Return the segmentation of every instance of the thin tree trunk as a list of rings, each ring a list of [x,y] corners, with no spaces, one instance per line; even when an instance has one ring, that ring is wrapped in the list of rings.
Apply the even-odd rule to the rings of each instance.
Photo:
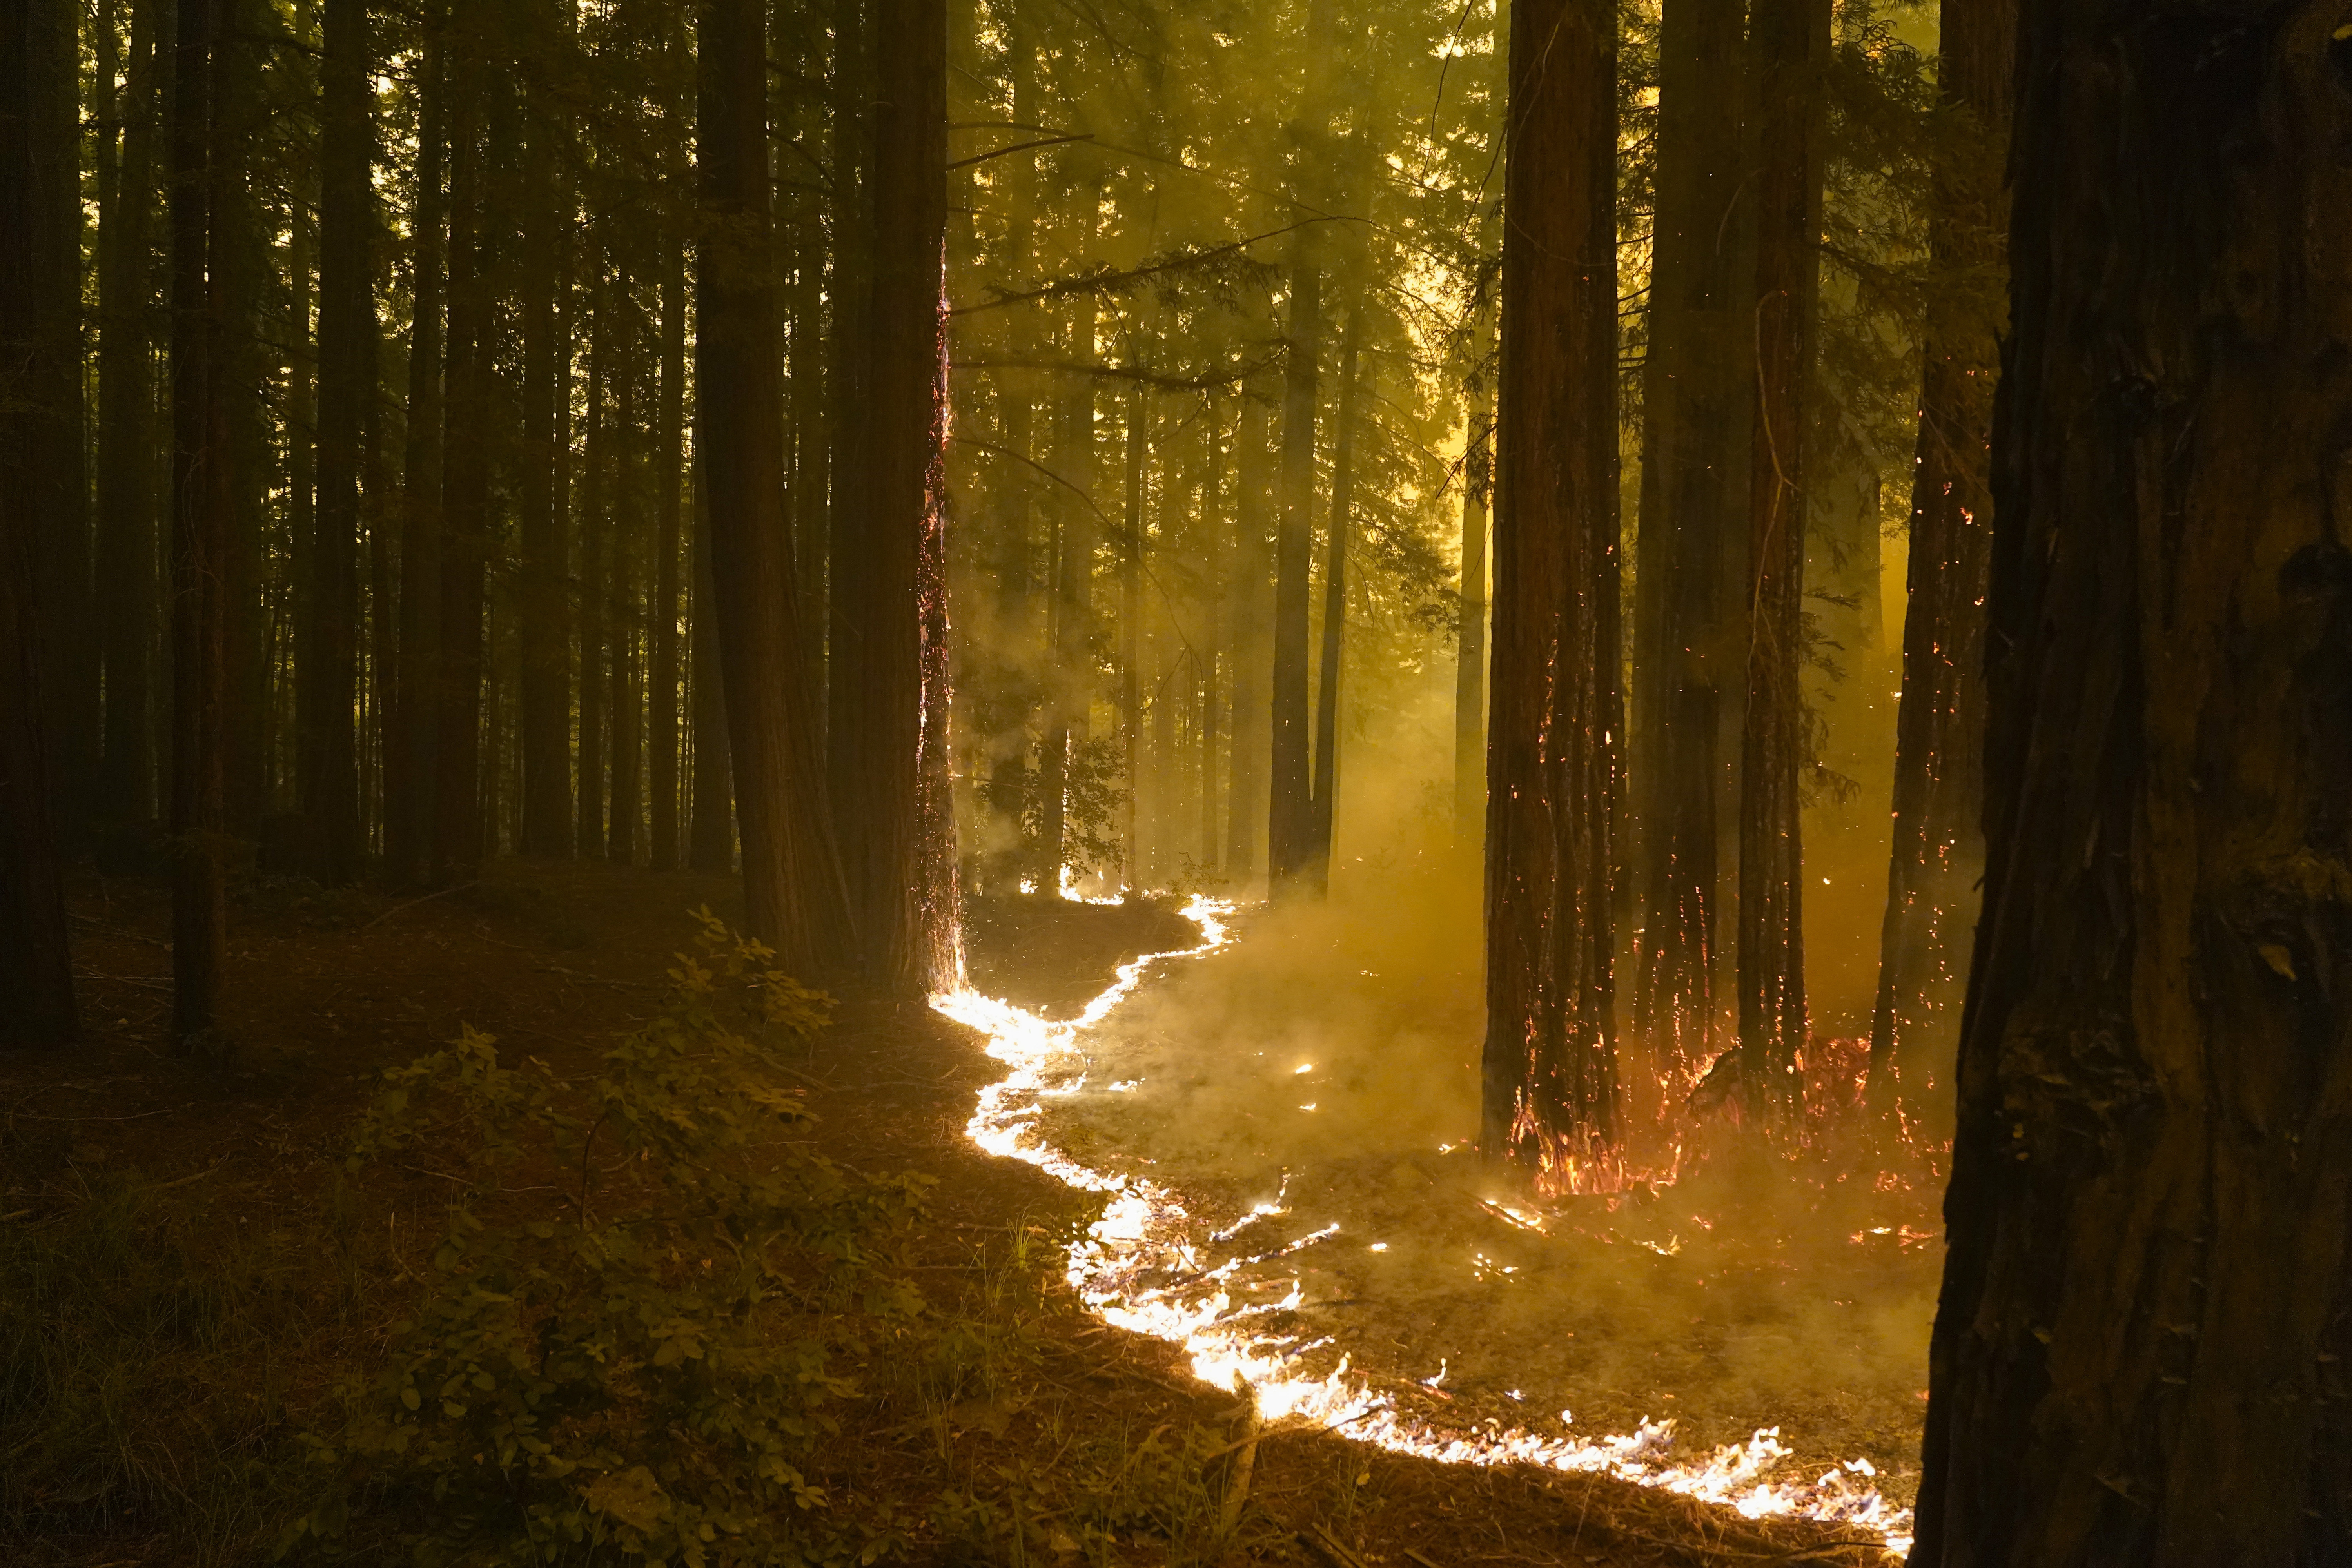
[[[1639,915],[1631,1025],[1654,1068],[1634,1083],[1685,1084],[1719,1047],[1718,969],[1724,934],[1720,896],[1731,845],[1723,829],[1738,779],[1737,728],[1748,607],[1743,596],[1753,374],[1754,186],[1746,180],[1744,5],[1738,0],[1665,0],[1662,16],[1655,230],[1644,399],[1629,771],[1639,805],[1631,816]]]
[[[1750,443],[1750,619],[1741,758],[1738,982],[1740,1050],[1749,1097],[1790,1118],[1799,1108],[1801,1087],[1796,1063],[1809,1033],[1804,984],[1800,776],[1807,753],[1801,689],[1804,535],[1803,392],[1811,374],[1819,265],[1822,72],[1829,44],[1831,0],[1759,0],[1750,31],[1759,73],[1758,239],[1754,332],[1756,346],[1756,438]]]
[[[1306,872],[1309,887],[1318,897],[1328,894],[1335,824],[1342,667],[1344,658],[1349,539],[1352,507],[1354,434],[1360,392],[1361,300],[1350,307],[1349,323],[1343,336],[1339,370],[1340,392],[1334,441],[1332,500],[1327,543],[1324,614],[1319,657],[1311,827]]]
[[[1223,702],[1222,672],[1227,659],[1231,621],[1230,578],[1234,563],[1224,519],[1224,457],[1220,446],[1218,409],[1213,400],[1202,421],[1203,464],[1200,513],[1203,551],[1203,597],[1207,607],[1200,677],[1199,773],[1200,858],[1202,868],[1215,870],[1223,858],[1217,763]]]
[[[105,681],[100,814],[114,824],[154,819],[153,658],[158,621],[156,502],[153,482],[155,385],[152,364],[155,284],[151,255],[160,74],[167,58],[158,42],[158,0],[131,0],[130,52],[121,103],[121,149],[112,166],[100,236],[100,310],[97,572],[106,589],[97,598]]]
[[[1268,892],[1277,897],[1296,890],[1311,860],[1312,805],[1308,723],[1308,635],[1317,408],[1318,398],[1318,356],[1322,331],[1319,262],[1312,227],[1296,233],[1286,334],[1279,518],[1275,552],[1268,840]]]
[[[489,444],[486,437],[491,416],[492,299],[496,217],[488,195],[484,132],[504,116],[486,113],[497,92],[493,66],[478,58],[467,62],[458,76],[451,132],[452,153],[445,426],[439,682],[436,742],[434,878],[442,882],[471,875],[483,858],[481,746],[484,703],[485,589],[489,540]]]
[[[1946,1100],[1982,856],[1983,608],[1990,561],[1990,428],[1997,360],[1995,289],[2002,271],[2005,215],[1998,210],[2007,150],[2016,30],[2016,0],[1945,0],[1938,81],[1945,103],[1975,132],[1947,153],[1938,175],[1931,242],[1938,270],[1957,283],[1962,303],[1929,321],[1914,479],[1893,809],[1894,836],[1871,1043],[1870,1093],[1876,1108],[1889,1109],[1906,1078],[1913,1100]]]
[[[827,566],[825,662],[810,672],[810,691],[816,696],[817,743],[824,758],[830,792],[840,796],[857,770],[833,744],[836,723],[856,724],[860,694],[835,678],[835,668],[860,639],[855,607],[865,604],[864,588],[853,579],[864,558],[860,532],[873,514],[870,489],[872,461],[868,447],[874,416],[870,397],[873,271],[876,261],[872,145],[877,55],[871,0],[831,0],[834,42],[832,93],[832,289],[827,387],[831,405]]]
[[[642,619],[638,571],[643,532],[640,431],[636,416],[638,345],[631,278],[623,270],[616,291],[623,314],[614,415],[610,569],[607,605],[608,661],[604,669],[612,756],[610,815],[604,851],[608,861],[624,866],[635,863],[643,813],[642,789],[643,695],[638,651]]]
[[[1123,539],[1120,548],[1120,670],[1119,704],[1124,774],[1128,782],[1121,827],[1126,887],[1131,891],[1140,889],[1150,874],[1138,835],[1138,805],[1144,781],[1140,743],[1144,614],[1142,587],[1146,544],[1143,498],[1146,462],[1145,394],[1139,383],[1129,391],[1125,422]]]
[[[780,444],[782,401],[776,359],[776,289],[766,262],[772,250],[765,108],[766,19],[754,0],[701,0],[698,60],[698,176],[708,238],[698,251],[698,433],[707,489],[718,625],[743,852],[747,924],[790,971],[816,975],[833,968],[846,952],[848,910],[829,817],[799,627]]]
[[[2057,1],[2025,6],[2018,40],[2010,331],[1994,420],[1983,903],[1962,1026],[1945,1271],[1932,1343],[1915,1563],[1924,1568],[2340,1563],[2352,1542],[2352,1409],[2344,1399],[2352,1338],[2352,1148],[2341,1131],[2352,1072],[2352,882],[2347,882],[2344,781],[2352,766],[2344,410],[2352,400],[2352,257],[2340,219],[2352,205],[2352,167],[2315,153],[2352,138],[2338,7],[2243,11]]]
[[[318,356],[317,504],[311,535],[305,640],[299,658],[298,798],[318,848],[310,873],[327,886],[345,884],[356,876],[362,845],[356,742],[359,627],[358,574],[362,437],[375,374],[372,258],[373,133],[369,111],[372,55],[365,0],[325,0],[323,58],[320,72],[320,167]]]
[[[224,815],[226,833],[247,842],[265,838],[274,806],[268,748],[272,681],[268,601],[269,495],[275,470],[265,348],[271,313],[261,303],[271,293],[273,258],[267,231],[273,226],[251,182],[232,179],[213,216],[212,269],[221,336],[215,372],[225,408],[229,520],[224,543]],[[253,145],[269,116],[265,58],[280,40],[230,22],[225,10],[215,92],[218,105],[213,156],[233,169],[249,168]],[[278,847],[277,868],[319,874],[314,837]],[[279,683],[288,696],[299,696],[289,683]]]
[[[41,610],[38,563],[46,533],[72,527],[72,499],[62,494],[43,446],[58,438],[54,413],[27,394],[57,384],[56,360],[79,332],[60,309],[78,316],[78,302],[47,287],[63,215],[42,184],[55,174],[40,69],[58,64],[42,34],[58,21],[39,0],[8,0],[0,5],[0,1046],[68,1045],[79,1035],[56,802],[59,772],[47,720],[55,709],[45,688],[45,659],[56,645]]]
[[[651,800],[651,863],[656,869],[674,870],[680,865],[678,752],[680,733],[678,618],[683,452],[683,392],[685,352],[683,248],[673,233],[663,237],[661,262],[662,342],[654,476],[656,530],[650,649],[649,767]]]
[[[1483,375],[1473,382],[1467,413],[1460,528],[1459,616],[1454,716],[1454,818],[1456,845],[1465,848],[1477,845],[1482,836],[1486,802],[1485,770],[1485,689],[1486,654],[1488,503],[1492,483],[1492,392]]]
[[[690,548],[693,595],[689,627],[693,770],[688,864],[698,871],[724,872],[733,866],[735,841],[733,797],[721,661],[718,638],[715,587],[711,574],[709,520],[699,477],[701,455],[698,447],[694,536]]]
[[[216,0],[177,0],[174,47],[170,201],[172,297],[173,529],[172,572],[173,711],[172,789],[174,1041],[183,1052],[207,1046],[219,1026],[226,956],[223,844],[225,823],[222,733],[224,605],[220,565],[228,520],[223,408],[215,376],[220,332],[210,270],[214,209],[228,176],[212,159]]]
[[[577,781],[577,849],[583,858],[595,854],[606,837],[606,684],[604,678],[608,616],[607,575],[614,535],[613,436],[609,397],[615,369],[612,340],[614,308],[600,246],[591,296],[583,482],[579,521],[580,558],[578,634],[579,695]]]
[[[1549,1191],[1587,1191],[1611,1184],[1618,1117],[1611,895],[1615,689],[1619,679],[1616,462],[1615,11],[1592,0],[1514,0],[1510,20],[1505,239],[1498,411],[1495,610],[1486,868],[1487,1027],[1483,1059],[1482,1146],[1492,1158],[1513,1157]]]
[[[567,542],[558,524],[555,495],[557,403],[567,395],[568,345],[558,337],[557,291],[562,230],[568,219],[555,176],[559,104],[533,98],[526,132],[520,266],[518,272],[519,313],[522,345],[518,542],[520,558],[516,589],[520,649],[521,852],[535,857],[566,858],[574,851],[571,746],[572,705]],[[551,6],[533,6],[534,27],[551,33],[561,26]]]
[[[1052,496],[1054,595],[1050,640],[1057,666],[1039,769],[1041,812],[1039,891],[1051,897],[1058,891],[1063,869],[1074,863],[1067,813],[1072,751],[1087,738],[1094,691],[1092,580],[1097,537],[1096,508],[1092,497],[1096,477],[1095,390],[1091,376],[1069,376],[1059,401],[1052,468],[1058,480]],[[1097,355],[1097,307],[1090,295],[1075,303],[1063,323],[1063,356],[1067,363],[1092,365]],[[1093,197],[1082,199],[1076,243],[1083,247],[1094,236]]]
[[[446,257],[445,5],[429,5],[423,25],[419,124],[414,178],[416,194],[411,267],[413,309],[409,349],[401,555],[399,667],[386,739],[385,787],[386,876],[395,885],[417,882],[426,875],[435,833],[436,739],[439,686],[445,329]]]
[[[1266,697],[1271,684],[1271,587],[1273,549],[1265,504],[1272,455],[1267,426],[1268,397],[1244,385],[1237,429],[1234,569],[1232,588],[1234,661],[1225,868],[1236,884],[1246,885],[1255,875],[1268,822]]]

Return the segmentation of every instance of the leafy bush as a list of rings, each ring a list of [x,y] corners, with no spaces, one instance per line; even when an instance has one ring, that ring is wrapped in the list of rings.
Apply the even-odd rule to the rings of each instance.
[[[909,1334],[921,1298],[886,1266],[919,1205],[925,1178],[869,1179],[841,1169],[798,1139],[810,1115],[797,1092],[782,1090],[765,1040],[805,1040],[825,1026],[828,1001],[775,972],[768,949],[733,934],[704,910],[700,959],[680,957],[669,1011],[607,1052],[593,1081],[575,1087],[533,1058],[504,1066],[492,1037],[468,1030],[450,1047],[389,1073],[351,1152],[354,1173],[394,1152],[434,1154],[464,1166],[425,1292],[412,1319],[393,1326],[390,1359],[374,1377],[349,1390],[342,1429],[310,1441],[333,1480],[330,1499],[296,1525],[288,1546],[341,1541],[356,1505],[391,1508],[420,1564],[629,1560],[711,1565],[873,1562],[900,1542],[900,1524],[884,1503],[834,1498],[811,1472],[837,1403],[856,1391],[835,1367],[881,1337]]]

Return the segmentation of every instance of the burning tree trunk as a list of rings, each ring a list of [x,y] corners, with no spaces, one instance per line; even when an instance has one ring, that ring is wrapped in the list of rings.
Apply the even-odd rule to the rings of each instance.
[[[227,174],[213,160],[213,89],[219,0],[178,0],[174,45],[172,134],[170,139],[172,490],[173,722],[172,791],[174,1041],[183,1051],[206,1044],[217,1028],[225,959],[223,701],[223,553],[228,522],[223,411],[215,366],[220,337],[212,272],[215,209]]]
[[[1684,1078],[1715,1047],[1726,805],[1732,798],[1741,654],[1745,647],[1746,493],[1754,354],[1749,353],[1754,195],[1747,181],[1742,0],[1665,0],[1662,15],[1655,234],[1645,371],[1630,771],[1639,806],[1632,813],[1640,912],[1631,1022],[1661,1078]]]
[[[2045,0],[2020,28],[2011,261],[2013,321],[1994,422],[1985,888],[1962,1032],[1946,1271],[1935,1329],[1915,1564],[2334,1563],[2352,1538],[2352,1409],[2345,1400],[2352,1318],[2344,1094],[2352,1079],[2352,884],[2344,781],[2352,771],[2352,558],[2340,536],[2352,498],[2344,410],[2352,405],[2352,168],[2329,153],[2352,136],[2342,8],[2106,5]]]
[[[853,527],[836,532],[834,560],[836,637],[829,676],[837,699],[828,737],[841,811],[836,818],[859,964],[867,978],[890,994],[918,996],[954,977],[935,972],[933,954],[953,944],[953,901],[936,897],[936,874],[926,868],[942,847],[926,837],[924,758],[927,742],[945,743],[944,714],[927,710],[929,699],[945,704],[946,691],[926,689],[926,595],[944,592],[944,574],[925,560],[939,545],[946,413],[941,310],[946,211],[946,14],[944,0],[877,0],[877,33],[891,45],[878,51],[870,173],[874,226],[864,376],[869,401],[866,478]]]
[[[326,0],[320,93],[317,500],[310,544],[309,595],[299,660],[298,797],[316,849],[309,869],[321,883],[339,886],[356,876],[362,845],[357,757],[358,585],[362,439],[375,378],[375,332],[370,237],[375,225],[370,179],[373,157],[369,27],[365,0]]]
[[[67,525],[56,487],[45,483],[46,415],[25,395],[47,380],[45,360],[60,347],[62,323],[46,317],[58,303],[54,292],[39,288],[43,247],[56,243],[57,206],[43,201],[37,64],[56,62],[37,46],[36,29],[53,21],[35,0],[0,2],[0,1046],[58,1045],[76,1038],[78,1023],[53,795],[56,764],[47,727],[42,609],[34,563],[47,531]]]
[[[1902,1078],[1948,1082],[1967,942],[1981,862],[1983,613],[1992,524],[1989,490],[1989,445],[2006,215],[1996,211],[2005,163],[2016,27],[2016,0],[1947,0],[1941,14],[1940,90],[1963,128],[1940,168],[1930,244],[1943,285],[1927,340],[1913,492],[1893,816],[1894,835],[1872,1038],[1870,1096],[1883,1109],[1891,1106]]]
[[[1811,364],[1818,286],[1820,70],[1829,42],[1830,0],[1760,0],[1751,21],[1759,82],[1758,247],[1755,280],[1756,421],[1749,467],[1749,629],[1741,758],[1739,863],[1738,1020],[1741,1058],[1751,1091],[1787,1111],[1800,1093],[1795,1060],[1806,1039],[1800,780],[1806,752],[1801,689],[1805,507],[1801,403]]]
[[[789,970],[811,975],[831,969],[845,952],[847,916],[841,870],[829,820],[799,631],[780,440],[782,429],[765,114],[766,17],[754,0],[701,0],[698,44],[698,171],[705,226],[698,256],[698,449],[702,453],[719,641],[743,855],[747,923]]]
[[[1514,0],[1511,12],[1496,531],[1496,586],[1486,854],[1487,1031],[1484,1051],[1482,1147],[1528,1162],[1549,1183],[1567,1187],[1614,1142],[1617,1116],[1610,881],[1619,588],[1616,439],[1615,12],[1597,0]]]

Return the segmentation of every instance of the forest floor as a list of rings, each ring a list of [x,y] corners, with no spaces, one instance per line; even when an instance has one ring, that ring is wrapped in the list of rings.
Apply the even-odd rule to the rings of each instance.
[[[82,874],[72,897],[88,1039],[71,1052],[0,1057],[0,1558],[46,1568],[151,1568],[266,1561],[316,1486],[299,1471],[299,1434],[331,1420],[340,1384],[378,1359],[440,1236],[449,1178],[428,1166],[378,1166],[357,1194],[338,1180],[352,1129],[382,1071],[441,1047],[467,1026],[564,1071],[585,1072],[612,1038],[656,1016],[697,905],[730,919],[740,902],[732,879],[501,862],[471,885],[420,899],[255,880],[232,905],[226,1054],[195,1061],[169,1053],[168,904],[156,884]],[[919,1563],[1113,1568],[1300,1562],[1333,1568],[1881,1562],[1853,1532],[1796,1521],[1762,1521],[1597,1475],[1444,1465],[1374,1449],[1316,1429],[1258,1428],[1233,1393],[1194,1380],[1178,1347],[1108,1327],[1087,1313],[1059,1277],[1060,1246],[1097,1212],[1088,1200],[1025,1164],[983,1155],[963,1135],[978,1090],[1003,1073],[970,1032],[923,1007],[849,997],[825,1031],[782,1059],[825,1155],[853,1168],[935,1178],[898,1265],[989,1361],[986,1376],[948,1384],[878,1376],[874,1395],[845,1401],[820,1469],[847,1492],[911,1500],[899,1552]],[[1133,954],[1191,945],[1193,929],[1168,905],[1111,907],[1027,900],[975,903],[968,931],[974,988],[1045,1012],[1074,1010]]]

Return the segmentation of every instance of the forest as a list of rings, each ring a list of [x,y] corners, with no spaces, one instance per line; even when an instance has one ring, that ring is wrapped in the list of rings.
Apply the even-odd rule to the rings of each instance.
[[[0,1558],[41,1568],[216,1568],[255,1563],[998,1568],[1497,1568],[1788,1563],[2031,1568],[2352,1563],[2352,5],[2309,0],[0,0]]]

